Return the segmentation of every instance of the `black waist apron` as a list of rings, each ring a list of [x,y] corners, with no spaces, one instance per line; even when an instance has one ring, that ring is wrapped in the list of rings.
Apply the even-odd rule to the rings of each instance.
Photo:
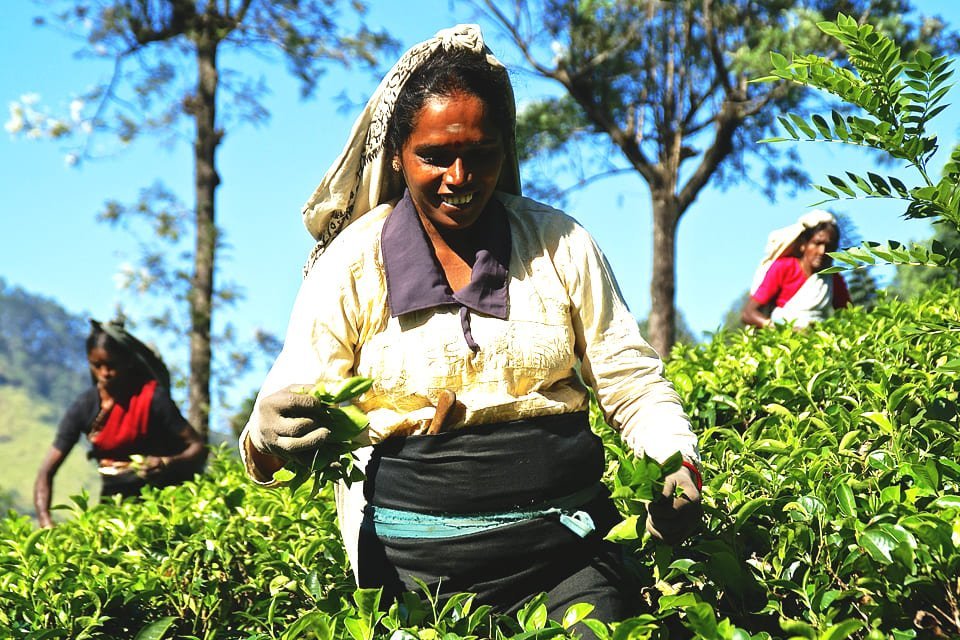
[[[586,412],[466,428],[442,434],[391,438],[375,446],[366,470],[364,492],[368,504],[359,538],[358,573],[360,587],[383,587],[385,598],[392,598],[407,590],[420,591],[414,578],[424,581],[432,593],[444,597],[460,592],[476,593],[479,604],[491,604],[497,612],[512,613],[540,591],[548,594],[551,615],[561,615],[568,605],[584,601],[596,605],[592,618],[622,620],[622,565],[619,548],[601,538],[621,518],[600,479],[605,468],[603,444],[589,429]],[[389,523],[396,515],[415,522],[410,533]],[[468,523],[463,533],[452,533],[446,523]],[[439,533],[417,521],[440,524]],[[494,523],[479,529],[470,523]]]

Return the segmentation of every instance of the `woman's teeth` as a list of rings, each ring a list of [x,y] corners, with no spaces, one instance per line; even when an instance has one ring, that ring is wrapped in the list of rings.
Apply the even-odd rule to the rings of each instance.
[[[462,206],[468,204],[472,201],[474,194],[470,193],[471,194],[455,195],[447,195],[441,196],[443,201],[448,204],[454,206]]]

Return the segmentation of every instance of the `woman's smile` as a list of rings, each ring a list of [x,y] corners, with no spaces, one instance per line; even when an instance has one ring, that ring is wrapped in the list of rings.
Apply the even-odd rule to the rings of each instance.
[[[471,193],[461,194],[448,194],[450,195],[441,194],[441,198],[444,204],[453,207],[461,207],[470,204],[475,194],[472,191]]]

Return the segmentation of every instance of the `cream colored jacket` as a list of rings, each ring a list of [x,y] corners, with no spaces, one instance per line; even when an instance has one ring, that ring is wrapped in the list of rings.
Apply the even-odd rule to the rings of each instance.
[[[508,213],[512,236],[508,319],[502,320],[478,314],[471,315],[471,331],[481,350],[473,352],[465,341],[456,307],[435,308],[390,318],[379,234],[392,205],[382,205],[356,220],[339,235],[304,280],[294,304],[282,351],[263,383],[257,400],[289,385],[334,382],[353,375],[368,376],[376,382],[359,404],[370,418],[369,441],[375,443],[395,433],[422,433],[428,427],[440,389],[451,388],[465,407],[465,416],[451,428],[586,410],[589,396],[577,371],[595,392],[606,419],[635,451],[663,460],[677,451],[699,463],[697,441],[672,385],[664,377],[661,359],[642,337],[604,258],[588,233],[568,215],[529,199],[497,193]],[[355,483],[348,493],[340,490],[337,509],[352,562],[363,501],[360,485]],[[259,428],[256,409],[241,438],[241,452],[245,451],[247,431]]]

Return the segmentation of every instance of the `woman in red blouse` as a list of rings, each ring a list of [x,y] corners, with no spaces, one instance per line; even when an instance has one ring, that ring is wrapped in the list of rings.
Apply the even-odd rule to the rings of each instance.
[[[840,274],[823,274],[819,272],[833,264],[828,252],[836,251],[839,243],[839,231],[833,216],[827,212],[817,210],[802,216],[796,224],[773,232],[768,240],[768,253],[758,272],[754,288],[742,311],[741,318],[745,324],[764,327],[777,323],[792,323],[795,328],[801,328],[832,315],[833,311],[850,304],[850,297],[847,285]],[[773,308],[768,316],[765,311],[771,304]]]

